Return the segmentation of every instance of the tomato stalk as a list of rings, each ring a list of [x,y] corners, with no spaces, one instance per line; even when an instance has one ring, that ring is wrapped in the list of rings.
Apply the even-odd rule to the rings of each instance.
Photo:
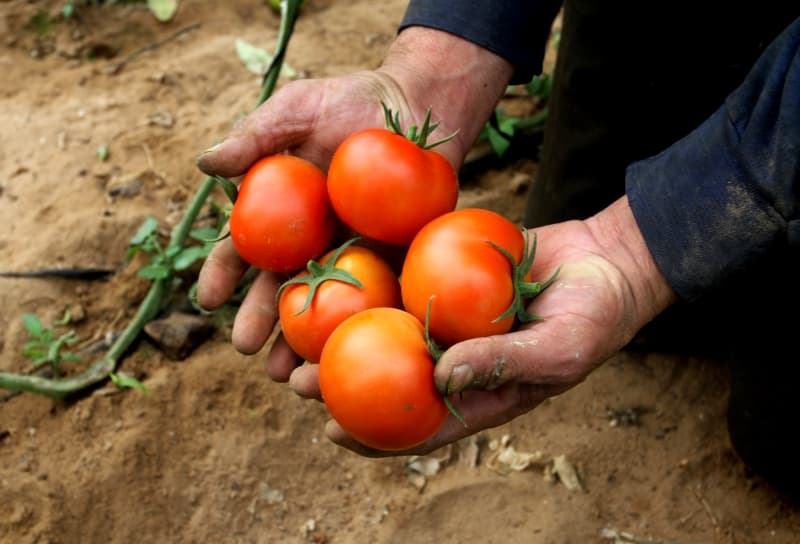
[[[336,250],[326,262],[322,265],[312,259],[308,261],[307,266],[308,275],[295,277],[283,283],[276,292],[276,304],[284,289],[290,285],[304,284],[309,286],[309,291],[303,307],[293,315],[298,315],[304,312],[311,304],[319,286],[326,281],[331,280],[339,281],[353,285],[359,288],[363,288],[363,284],[347,270],[336,268],[335,265],[344,250],[360,239],[360,237],[354,237],[343,244]]]
[[[386,128],[397,134],[406,138],[421,148],[427,150],[451,140],[458,134],[458,130],[445,137],[428,144],[427,139],[434,130],[439,127],[440,122],[431,123],[431,115],[432,111],[429,106],[421,128],[414,125],[409,126],[407,133],[404,134],[400,121],[399,112],[394,112],[383,102],[381,102],[385,118]]]
[[[534,298],[550,285],[555,280],[560,270],[560,266],[545,282],[530,282],[525,279],[534,261],[537,243],[537,237],[535,233],[532,244],[527,230],[523,230],[525,242],[524,247],[524,256],[518,265],[508,250],[489,240],[487,242],[504,255],[512,266],[513,299],[507,310],[502,314],[494,319],[493,322],[498,322],[516,314],[517,319],[521,322],[528,322],[543,319],[539,316],[528,312],[524,301]]]
[[[436,296],[431,296],[427,303],[424,327],[424,334],[429,353],[433,359],[436,365],[444,352],[441,348],[431,336],[429,330],[430,314],[433,301]],[[466,422],[456,409],[449,397],[449,394],[445,393],[443,399],[449,411],[464,427],[468,427]]]
[[[0,388],[16,391],[37,393],[54,399],[61,399],[92,386],[112,376],[119,361],[139,336],[145,324],[154,318],[163,307],[170,293],[173,279],[171,272],[166,277],[154,280],[147,294],[141,303],[134,317],[101,359],[79,374],[61,379],[51,379],[43,377],[0,372]],[[281,19],[276,53],[262,81],[262,86],[257,105],[265,101],[272,93],[276,85],[289,39],[293,31],[301,0],[281,0]],[[171,234],[170,242],[166,252],[175,247],[182,247],[200,210],[207,200],[218,181],[215,177],[207,176],[196,192],[183,217]]]

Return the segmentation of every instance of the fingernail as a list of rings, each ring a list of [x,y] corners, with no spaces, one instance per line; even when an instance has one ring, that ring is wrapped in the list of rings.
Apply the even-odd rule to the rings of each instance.
[[[222,146],[224,142],[220,142],[218,143],[213,145],[199,154],[197,157],[197,161],[199,161],[209,154],[213,153],[218,150]]]
[[[466,389],[474,382],[475,376],[473,369],[468,364],[461,364],[456,366],[452,369],[447,382],[446,390],[447,394],[460,392]]]

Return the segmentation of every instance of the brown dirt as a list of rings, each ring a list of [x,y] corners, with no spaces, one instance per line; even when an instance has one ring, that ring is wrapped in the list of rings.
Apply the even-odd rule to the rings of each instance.
[[[144,340],[120,367],[143,380],[152,394],[102,388],[70,402],[57,402],[28,393],[0,400],[0,543],[257,542],[403,543],[412,542],[612,542],[605,530],[627,531],[637,539],[689,543],[791,543],[800,535],[800,514],[745,470],[731,449],[725,429],[726,372],[720,364],[699,358],[629,351],[616,356],[581,385],[514,422],[481,435],[472,464],[457,460],[467,447],[437,452],[445,460],[420,490],[420,478],[409,478],[406,458],[369,460],[338,448],[321,437],[326,414],[322,404],[302,400],[262,375],[262,354],[245,358],[229,345],[230,318],[221,317],[216,335],[181,362],[171,361]],[[36,313],[49,323],[71,304],[86,314],[75,326],[81,339],[97,339],[126,325],[148,287],[125,262],[126,243],[146,215],[155,215],[166,229],[175,224],[201,180],[193,156],[226,132],[236,117],[250,110],[258,95],[259,78],[244,69],[234,53],[237,36],[271,50],[279,18],[260,1],[203,2],[184,0],[173,22],[160,25],[145,8],[121,5],[80,9],[77,17],[57,23],[42,37],[25,27],[37,10],[57,15],[61,1],[0,1],[0,112],[0,209],[9,222],[0,234],[3,271],[54,267],[102,267],[118,271],[107,281],[0,278],[0,371],[25,371],[23,312]],[[391,39],[406,2],[310,0],[297,26],[286,61],[304,75],[318,77],[376,66]],[[518,173],[533,174],[536,164],[529,158],[486,169],[464,181],[462,204],[487,206],[520,220],[522,200],[512,181]],[[570,491],[537,463],[523,471],[497,472],[489,446],[506,434],[515,450],[565,456],[577,470],[585,490]],[[137,55],[113,75],[108,69],[141,48],[188,28],[181,36]],[[100,163],[95,152],[102,143],[110,146],[109,160]]]

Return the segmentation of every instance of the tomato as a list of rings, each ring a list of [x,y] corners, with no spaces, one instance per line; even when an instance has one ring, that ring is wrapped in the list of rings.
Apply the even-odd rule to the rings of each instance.
[[[349,316],[365,309],[376,307],[401,307],[399,282],[394,270],[376,253],[364,247],[345,244],[345,247],[329,251],[316,267],[309,263],[309,270],[300,273],[281,287],[279,294],[279,318],[285,339],[295,352],[310,362],[318,363],[325,342],[336,326]],[[342,273],[349,273],[351,279],[360,282],[360,287],[347,281],[347,275]]]
[[[534,293],[547,286],[539,283],[527,283],[532,256],[520,264],[526,253],[526,239],[521,229],[502,215],[484,209],[466,208],[451,212],[433,220],[420,231],[409,246],[400,277],[402,298],[405,309],[424,322],[430,300],[429,329],[431,337],[440,344],[448,346],[469,338],[507,333],[515,324],[515,315],[525,317],[520,298],[524,295]]]
[[[356,440],[372,448],[388,451],[399,451],[417,446],[431,437],[440,429],[449,412],[443,396],[435,389],[433,378],[434,361],[428,350],[423,327],[419,320],[403,310],[392,308],[373,308],[355,314],[344,321],[333,331],[323,349],[319,369],[319,384],[323,400],[334,419]]]
[[[455,208],[458,196],[458,180],[454,169],[443,155],[427,147],[423,137],[418,136],[414,141],[389,129],[371,128],[359,131],[346,138],[334,152],[328,171],[328,189],[333,207],[341,220],[358,234],[393,245],[404,246],[409,244],[418,230],[432,219]],[[423,126],[425,137],[429,131]]]
[[[250,264],[263,269],[281,273],[299,270],[311,259],[319,256],[329,248],[336,229],[336,219],[327,194],[325,173],[310,162],[297,157],[285,155],[273,155],[259,160],[249,169],[242,181],[230,218],[230,231],[232,240],[240,256]]]

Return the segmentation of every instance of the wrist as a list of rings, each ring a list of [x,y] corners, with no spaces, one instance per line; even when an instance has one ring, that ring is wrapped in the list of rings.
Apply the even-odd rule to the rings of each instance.
[[[502,96],[513,73],[513,66],[503,58],[467,40],[446,32],[425,27],[415,26],[403,30],[392,45],[378,71],[386,73],[398,83],[415,118],[404,120],[404,124],[421,123],[428,107],[432,109],[432,121],[441,123],[432,139],[437,139],[458,131],[454,139],[442,145],[450,148],[446,154],[456,169],[477,138],[483,126]]]
[[[587,225],[593,233],[596,241],[605,251],[603,256],[616,266],[627,283],[627,288],[638,328],[643,326],[677,300],[677,295],[657,266],[643,237],[628,202],[627,196],[623,196],[606,208],[586,221]]]

